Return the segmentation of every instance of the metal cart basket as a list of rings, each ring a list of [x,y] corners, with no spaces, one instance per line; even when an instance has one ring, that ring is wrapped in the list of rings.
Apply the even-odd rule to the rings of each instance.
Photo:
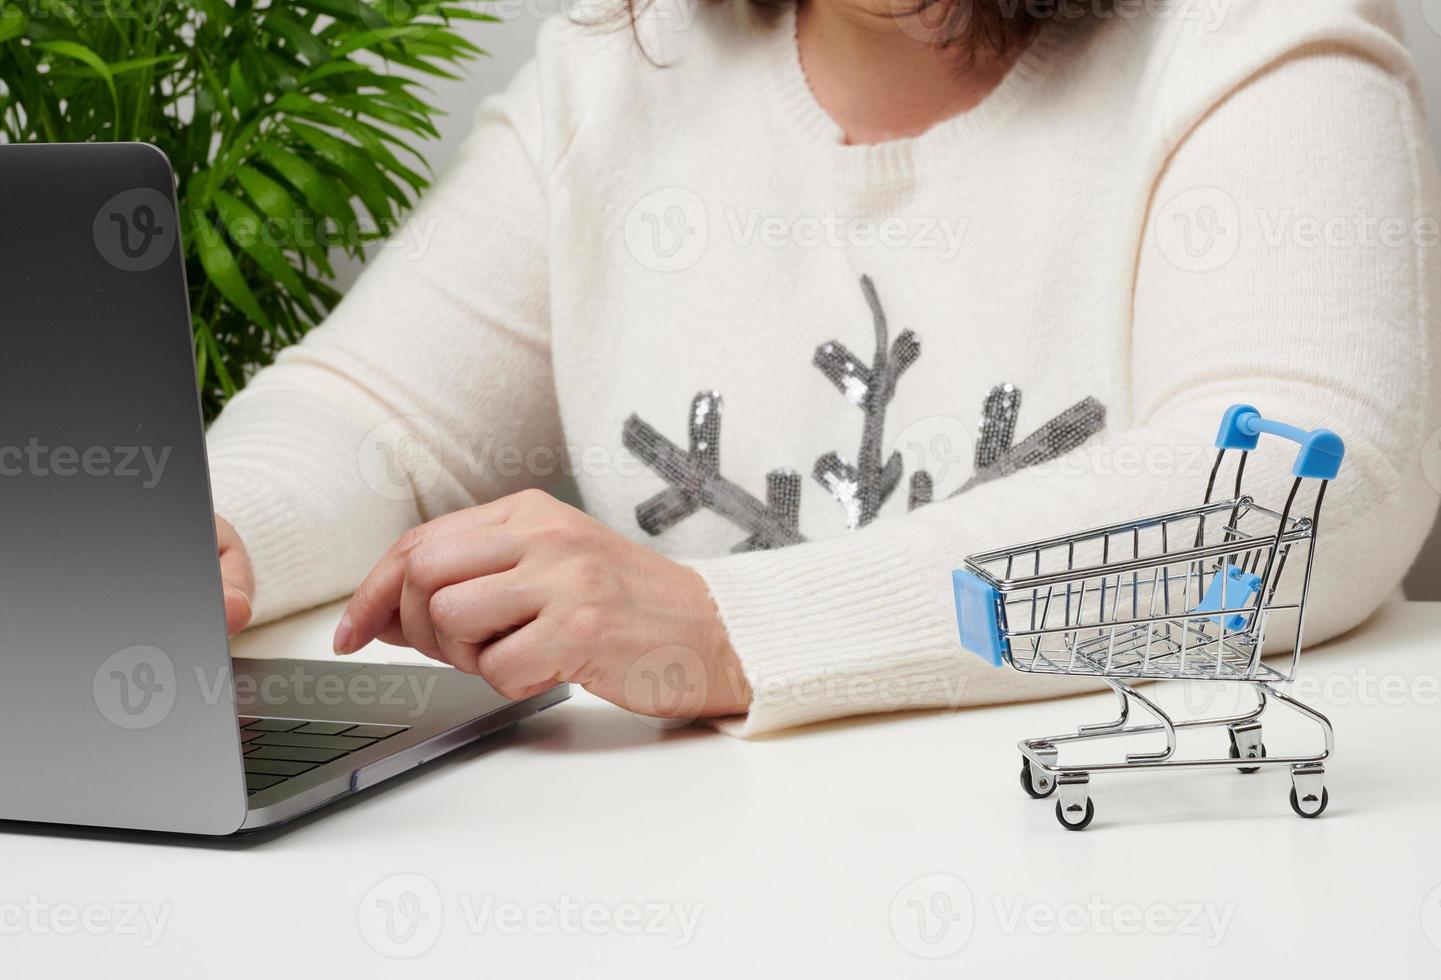
[[[1345,455],[1341,438],[1326,429],[1309,431],[1267,420],[1252,406],[1237,405],[1226,411],[1216,441],[1217,453],[1201,506],[971,556],[952,578],[963,646],[999,667],[1003,663],[1025,673],[1101,678],[1120,698],[1120,717],[1111,722],[1082,726],[1073,734],[1021,740],[1021,787],[1035,799],[1057,792],[1056,817],[1069,830],[1085,829],[1095,814],[1088,787],[1091,774],[1171,768],[1238,768],[1245,774],[1269,766],[1291,767],[1291,807],[1302,817],[1319,817],[1328,804],[1323,765],[1333,750],[1333,729],[1324,716],[1276,687],[1294,677],[1302,644],[1304,616],[1322,503]],[[1131,685],[1143,679],[1246,683],[1255,692],[1255,707],[1243,713],[1178,721]],[[1278,510],[1242,493],[1246,460],[1264,433],[1299,443],[1290,492]],[[1325,745],[1313,755],[1266,756],[1260,717],[1273,700],[1296,711],[1319,726]],[[1060,748],[1095,739],[1163,735],[1164,747],[1105,762],[1060,764]],[[1230,750],[1227,758],[1177,758],[1177,731],[1218,727],[1229,730]],[[1239,450],[1231,499],[1212,500],[1229,450]],[[1310,516],[1296,516],[1299,495],[1306,484],[1316,486]],[[1148,724],[1129,724],[1133,701],[1156,720]],[[1267,641],[1281,658],[1261,659]]]

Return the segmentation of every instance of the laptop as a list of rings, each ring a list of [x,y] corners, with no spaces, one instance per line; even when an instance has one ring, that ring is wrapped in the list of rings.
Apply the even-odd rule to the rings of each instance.
[[[0,145],[0,819],[217,836],[271,827],[386,780],[568,698],[566,684],[520,702],[504,699],[481,679],[444,667],[355,663],[310,650],[311,660],[232,660],[228,645],[173,172],[162,152],[145,144]]]

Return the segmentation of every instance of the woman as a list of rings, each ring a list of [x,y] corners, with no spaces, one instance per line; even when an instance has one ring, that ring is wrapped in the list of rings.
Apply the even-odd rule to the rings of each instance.
[[[253,380],[212,428],[211,451],[231,628],[356,592],[335,634],[342,655],[380,636],[481,676],[514,698],[566,680],[643,714],[734,718],[723,727],[745,736],[851,713],[1009,700],[1058,689],[985,667],[957,645],[948,576],[967,553],[1197,502],[1206,477],[1205,445],[1228,404],[1247,400],[1272,417],[1342,432],[1351,454],[1329,501],[1307,637],[1320,641],[1356,625],[1398,584],[1436,512],[1437,492],[1424,477],[1420,448],[1437,425],[1438,183],[1394,9],[1383,0],[1277,0],[1097,5],[941,0],[916,12],[879,0],[722,0],[696,7],[660,0],[623,33],[555,21],[507,92],[484,102],[466,146],[414,217],[424,254],[386,253],[326,323]],[[575,471],[586,515],[544,493],[561,462]],[[1260,453],[1247,478],[1281,487],[1289,458]]]

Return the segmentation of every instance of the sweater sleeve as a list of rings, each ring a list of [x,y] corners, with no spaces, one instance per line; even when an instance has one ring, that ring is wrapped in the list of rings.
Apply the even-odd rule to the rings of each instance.
[[[993,669],[959,647],[949,577],[968,554],[1199,503],[1213,453],[1209,446],[1226,406],[1254,402],[1269,418],[1337,430],[1348,441],[1347,465],[1328,497],[1307,616],[1307,640],[1322,641],[1360,623],[1399,584],[1435,516],[1438,489],[1426,480],[1422,449],[1438,424],[1435,360],[1440,276],[1437,180],[1415,98],[1396,75],[1360,56],[1314,48],[1277,63],[1230,94],[1193,126],[1154,178],[1139,241],[1133,293],[1130,404],[1112,406],[1118,428],[1065,458],[835,539],[785,550],[698,561],[755,696],[748,716],[721,722],[722,729],[743,737],[845,715],[900,709],[990,703],[1067,693],[1096,685]],[[1288,488],[1291,453],[1258,451],[1247,470],[1247,487],[1277,498]]]
[[[235,526],[249,549],[257,578],[256,622],[270,619],[347,594],[402,531],[425,519],[542,482],[556,467],[561,437],[550,364],[541,98],[536,64],[531,62],[504,93],[481,104],[472,131],[443,176],[324,324],[258,374],[221,414],[208,436],[215,509]]]

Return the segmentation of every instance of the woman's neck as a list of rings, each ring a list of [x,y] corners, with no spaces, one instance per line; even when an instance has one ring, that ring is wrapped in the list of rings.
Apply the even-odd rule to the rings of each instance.
[[[899,8],[900,0],[801,0],[797,13],[797,42],[806,77],[818,103],[843,130],[847,144],[867,144],[920,135],[940,122],[978,106],[1003,79],[1020,51],[1001,56],[979,51],[972,62],[963,52],[936,46],[926,25],[936,14],[897,16],[883,11]]]

